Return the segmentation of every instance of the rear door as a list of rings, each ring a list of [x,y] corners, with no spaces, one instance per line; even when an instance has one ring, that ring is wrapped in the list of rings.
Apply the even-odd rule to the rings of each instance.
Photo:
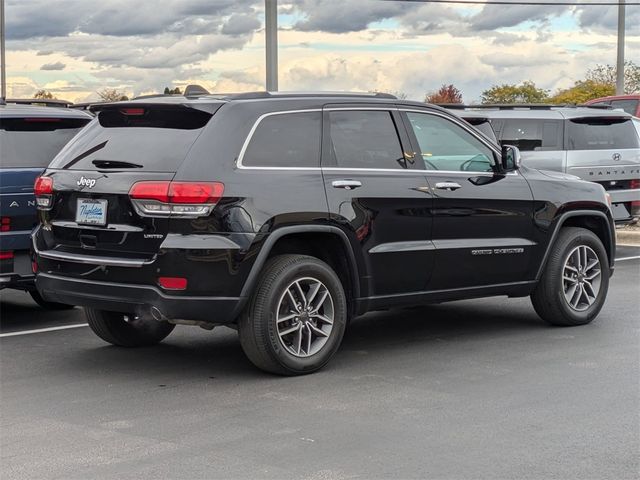
[[[431,214],[432,198],[423,172],[416,170],[415,157],[395,106],[361,107],[328,106],[324,108],[322,169],[331,219],[341,224],[352,233],[353,241],[359,243],[364,253],[370,276],[369,280],[374,297],[385,297],[423,291],[429,279],[433,263],[433,246],[430,240],[432,220]]]
[[[415,144],[414,149],[422,162],[434,197],[432,238],[435,249],[435,264],[428,290],[447,290],[525,281],[533,248],[532,235],[533,196],[527,182],[520,173],[495,174],[492,167],[498,159],[498,151],[489,145],[482,136],[461,122],[439,113],[416,110],[405,110],[406,123]]]

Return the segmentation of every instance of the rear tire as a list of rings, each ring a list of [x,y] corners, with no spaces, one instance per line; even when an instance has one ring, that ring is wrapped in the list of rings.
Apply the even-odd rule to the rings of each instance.
[[[29,293],[33,300],[40,306],[45,309],[50,310],[67,310],[75,308],[73,305],[64,304],[62,303],[52,302],[44,300],[42,296],[41,296],[37,290],[31,290],[27,293]]]
[[[176,326],[167,322],[163,322],[148,318],[136,318],[132,315],[115,312],[85,308],[86,317],[91,330],[103,340],[114,345],[124,347],[134,347],[149,346],[157,344],[169,335]]]
[[[604,304],[608,290],[610,273],[608,256],[600,239],[592,231],[582,228],[568,227],[562,229],[552,249],[540,280],[531,297],[532,303],[539,316],[549,324],[560,326],[574,326],[588,324],[598,315]]]
[[[302,255],[281,255],[270,260],[265,267],[251,300],[239,320],[239,337],[244,352],[253,364],[264,371],[281,375],[299,375],[315,372],[328,363],[341,344],[347,321],[347,304],[344,290],[339,278],[330,266],[316,258]]]

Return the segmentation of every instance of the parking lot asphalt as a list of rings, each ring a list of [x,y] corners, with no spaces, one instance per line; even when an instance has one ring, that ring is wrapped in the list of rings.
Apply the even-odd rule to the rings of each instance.
[[[619,247],[618,263],[605,308],[596,321],[585,327],[551,328],[538,319],[527,299],[495,298],[373,313],[354,321],[336,358],[321,372],[306,377],[282,378],[260,373],[244,358],[235,331],[220,328],[210,332],[180,325],[160,346],[133,350],[107,346],[85,327],[82,310],[44,312],[20,292],[2,291],[0,354],[0,478],[278,478],[315,479],[386,478],[491,479],[625,479],[638,478],[640,470],[640,258],[640,248]],[[48,331],[64,325],[74,328]]]

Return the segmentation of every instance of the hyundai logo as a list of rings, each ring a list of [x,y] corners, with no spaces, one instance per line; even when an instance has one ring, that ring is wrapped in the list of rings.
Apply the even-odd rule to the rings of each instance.
[[[619,161],[623,158],[622,157],[620,153],[614,153],[612,157],[613,160],[615,161]]]

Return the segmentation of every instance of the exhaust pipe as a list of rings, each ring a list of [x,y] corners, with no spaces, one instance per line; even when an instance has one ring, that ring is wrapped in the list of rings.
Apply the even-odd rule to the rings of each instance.
[[[151,315],[154,320],[162,322],[167,322],[172,324],[181,325],[198,326],[204,329],[208,330],[212,330],[217,324],[201,321],[190,320],[176,319],[170,318],[164,315],[156,306],[152,306],[150,310]]]

